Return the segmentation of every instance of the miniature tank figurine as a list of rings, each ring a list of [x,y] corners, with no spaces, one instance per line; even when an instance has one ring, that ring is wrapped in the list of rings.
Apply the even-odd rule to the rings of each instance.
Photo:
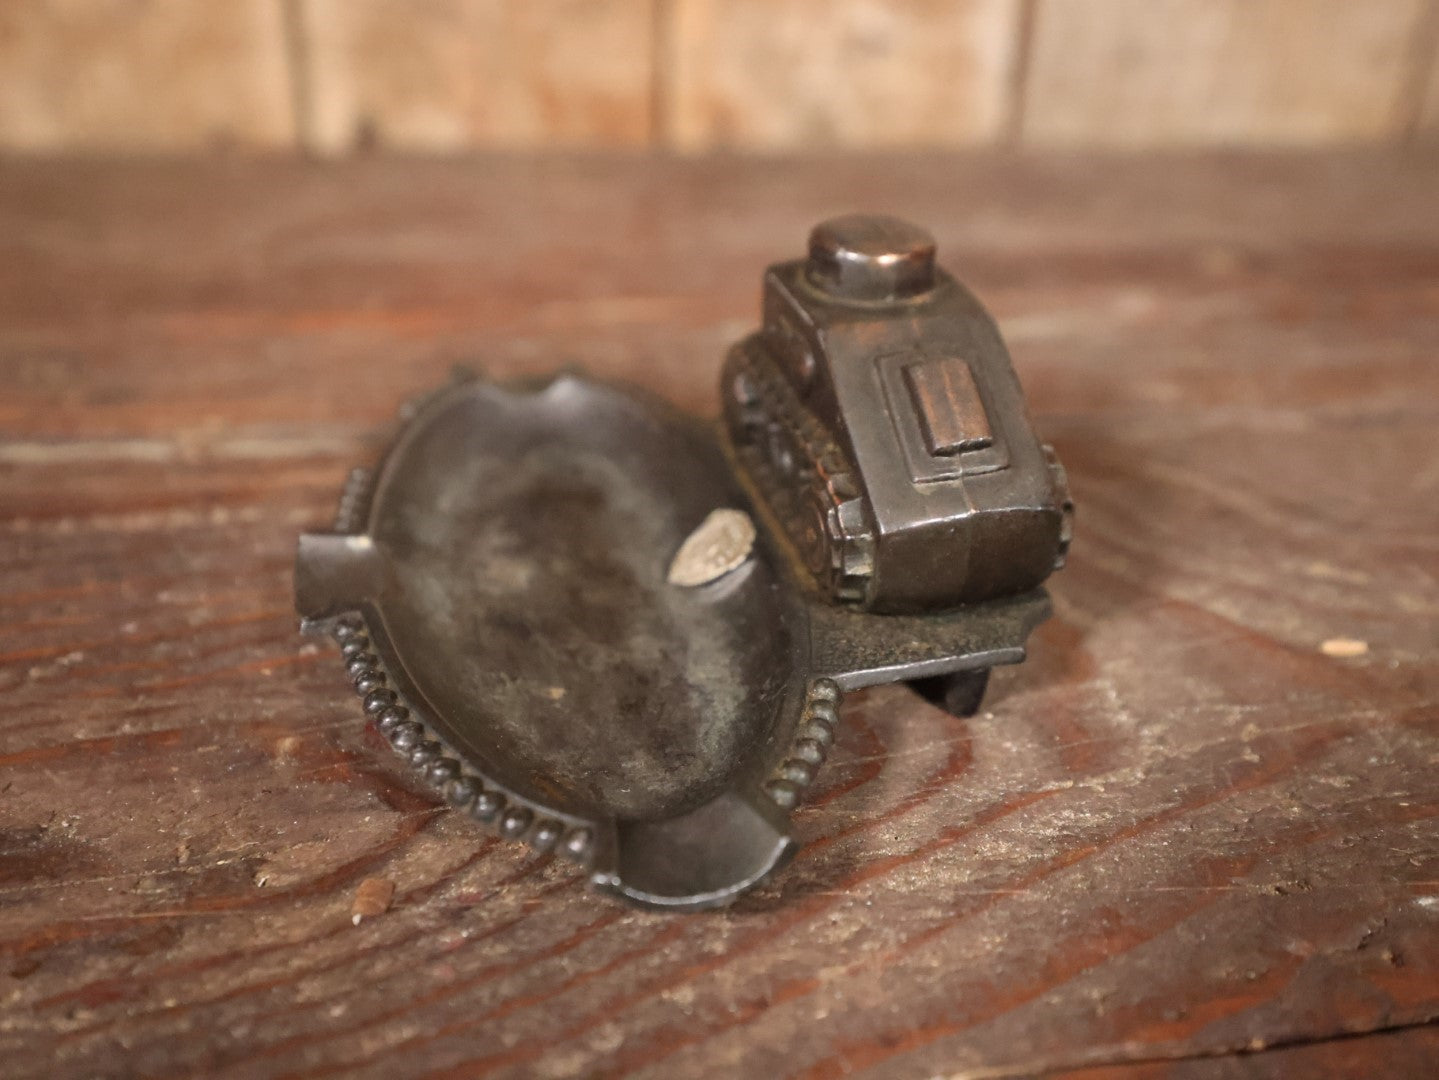
[[[854,215],[821,223],[811,234],[808,258],[774,265],[764,276],[761,328],[732,348],[722,374],[726,428],[740,462],[819,589],[838,601],[881,613],[939,610],[1029,590],[1062,565],[1070,539],[1072,510],[1063,471],[1051,449],[1039,442],[1026,415],[1021,390],[995,323],[970,293],[935,263],[936,243],[926,231],[896,218]]]
[[[1050,612],[1042,581],[1065,558],[1071,511],[1062,469],[1034,434],[996,325],[966,290],[935,265],[935,244],[925,231],[887,217],[830,220],[813,231],[808,259],[778,264],[765,274],[762,326],[733,349],[723,369],[721,421],[684,416],[648,395],[574,374],[510,386],[467,376],[406,407],[392,445],[377,465],[353,472],[332,530],[301,536],[294,585],[303,629],[333,635],[366,717],[436,796],[484,827],[580,863],[591,887],[638,905],[674,911],[723,906],[773,874],[797,850],[788,817],[815,782],[840,733],[845,691],[902,680],[961,717],[978,708],[992,666],[1023,661],[1028,635]]]

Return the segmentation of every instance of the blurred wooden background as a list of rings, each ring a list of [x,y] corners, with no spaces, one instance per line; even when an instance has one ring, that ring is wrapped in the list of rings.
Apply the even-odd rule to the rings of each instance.
[[[1439,138],[1439,0],[713,0],[5,0],[0,6],[0,152],[193,152],[236,147],[341,154],[372,147],[443,151],[493,147],[658,146],[681,150],[1018,144],[1143,147],[1160,145],[1404,143]]]

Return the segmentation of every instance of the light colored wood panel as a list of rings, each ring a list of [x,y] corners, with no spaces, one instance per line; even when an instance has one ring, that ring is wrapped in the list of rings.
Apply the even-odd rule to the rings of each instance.
[[[1021,129],[1024,138],[1031,142],[1136,145],[1239,142],[1316,143],[1397,138],[1403,122],[1401,97],[1412,58],[1411,40],[1420,25],[1426,0],[1038,0]]]
[[[233,142],[263,146],[286,145],[294,139],[294,121],[286,59],[281,0],[229,0],[205,4],[190,0],[5,0],[0,5],[0,146],[19,151],[90,150],[173,150]]]
[[[1427,85],[1421,84],[1422,99],[1418,111],[1416,133],[1418,139],[1427,143],[1439,143],[1439,49],[1435,48],[1436,42],[1432,39],[1427,43],[1431,51],[1419,61],[1427,67]]]
[[[1007,114],[1019,18],[1019,0],[905,0],[887,5],[869,0],[671,0],[664,82],[667,136],[676,146],[691,150],[722,146],[746,147],[948,145],[981,142],[995,138],[1003,128]]]
[[[444,150],[478,146],[531,146],[555,144],[634,145],[648,141],[651,126],[653,67],[652,52],[653,12],[650,0],[304,0],[304,50],[310,59],[311,132],[316,148],[333,153],[373,139],[385,146]]]

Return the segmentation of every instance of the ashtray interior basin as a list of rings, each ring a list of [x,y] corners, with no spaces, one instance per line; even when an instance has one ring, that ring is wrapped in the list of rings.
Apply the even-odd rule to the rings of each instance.
[[[311,539],[301,548],[302,605],[321,621],[337,606],[359,610],[387,683],[412,716],[479,787],[530,813],[530,833],[541,821],[591,838],[588,852],[598,883],[652,903],[701,904],[766,873],[790,851],[789,831],[760,787],[802,712],[809,642],[795,595],[779,579],[774,556],[761,543],[740,567],[703,586],[670,585],[665,575],[676,550],[712,510],[748,505],[710,429],[655,402],[581,379],[562,376],[538,391],[516,391],[477,381],[462,384],[424,404],[385,460],[365,501],[363,534]]]
[[[537,396],[467,395],[458,397],[405,441],[377,491],[373,536],[393,576],[383,612],[396,659],[413,678],[457,745],[485,762],[515,793],[568,814],[629,820],[665,819],[695,809],[727,788],[771,730],[795,674],[798,644],[785,618],[774,618],[777,584],[769,559],[754,559],[708,587],[682,588],[666,583],[666,569],[676,549],[713,508],[745,505],[713,443],[687,425],[662,422],[627,396],[589,392],[578,382],[561,379]]]

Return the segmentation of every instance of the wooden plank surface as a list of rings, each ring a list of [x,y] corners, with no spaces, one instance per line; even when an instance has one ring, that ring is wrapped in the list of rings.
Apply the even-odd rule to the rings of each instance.
[[[1022,132],[1025,140],[1036,144],[1147,145],[1238,143],[1340,144],[1357,141],[1392,141],[1403,134],[1413,107],[1404,98],[1410,87],[1412,66],[1423,59],[1414,49],[1414,35],[1424,29],[1431,0],[1374,0],[1358,4],[1343,0],[1036,0],[1032,50],[1024,92]]]
[[[163,151],[209,149],[235,144],[256,147],[293,146],[295,129],[280,0],[227,0],[223,3],[198,4],[189,0],[8,0],[0,6],[0,147],[21,151]]]
[[[10,152],[191,151],[236,145],[342,154],[379,145],[439,152],[471,148],[663,145],[674,149],[963,146],[1021,139],[1041,145],[1314,144],[1431,139],[1438,124],[1439,0],[896,0],[306,0],[12,0],[0,5],[0,147]]]
[[[653,108],[653,11],[645,0],[319,0],[300,0],[308,113],[306,129],[311,147],[331,153],[377,142],[383,146],[438,150],[475,146],[636,145],[650,139]]]
[[[1265,1080],[1355,1080],[1359,1078],[1429,1078],[1439,1057],[1439,1027],[1433,1025],[1392,1030],[1361,1037],[1346,1037],[1220,1057],[1192,1058],[1180,1061],[1151,1060],[1139,1063],[1085,1067],[1045,1074],[1072,1080]]]
[[[1019,0],[915,0],[886,5],[856,0],[676,0],[667,6],[661,97],[667,143],[688,150],[727,146],[766,147],[962,145],[995,140],[1006,122],[1018,49]]]
[[[1426,40],[1427,49],[1422,53],[1415,80],[1417,104],[1413,133],[1419,141],[1432,145],[1439,142],[1439,4],[1431,14]]]
[[[1241,156],[1145,159],[930,157],[683,162],[635,158],[486,158],[467,163],[19,165],[0,167],[0,574],[0,1048],[7,1076],[996,1076],[1104,1066],[1084,1075],[1281,1075],[1286,1059],[1317,1075],[1395,1074],[1430,1050],[1439,1009],[1439,364],[1439,158]],[[289,602],[294,535],[329,518],[346,468],[378,450],[399,402],[468,360],[504,377],[578,363],[709,412],[723,346],[754,323],[760,268],[799,251],[812,220],[860,206],[908,214],[935,229],[943,259],[991,305],[1007,334],[1037,422],[1067,464],[1079,510],[1076,544],[1028,663],[997,674],[983,713],[959,722],[897,686],[853,695],[838,748],[795,823],[805,848],[787,872],[728,912],[683,918],[632,912],[589,897],[572,869],[498,842],[430,803],[361,721],[333,650],[298,639]],[[391,910],[353,925],[354,893],[370,877],[395,883]]]

